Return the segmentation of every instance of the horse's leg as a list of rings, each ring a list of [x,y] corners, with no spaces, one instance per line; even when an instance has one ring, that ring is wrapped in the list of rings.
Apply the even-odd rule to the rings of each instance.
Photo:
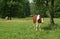
[[[38,22],[38,29],[39,31],[39,26],[40,26]]]
[[[38,29],[38,22],[36,22],[36,32]]]
[[[40,29],[38,30],[41,30],[41,24],[39,22],[39,27]]]

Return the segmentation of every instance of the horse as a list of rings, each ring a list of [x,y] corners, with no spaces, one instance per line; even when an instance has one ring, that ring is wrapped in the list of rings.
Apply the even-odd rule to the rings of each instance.
[[[44,21],[43,16],[41,15],[34,15],[33,18],[33,22],[35,25],[36,32],[38,29],[39,31],[39,23],[43,23]]]

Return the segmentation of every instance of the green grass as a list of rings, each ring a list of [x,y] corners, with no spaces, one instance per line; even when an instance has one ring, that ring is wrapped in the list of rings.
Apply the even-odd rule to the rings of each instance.
[[[56,18],[54,20],[57,25],[54,25],[54,26],[56,26],[56,27],[52,27],[51,29],[46,29],[46,28],[49,28],[49,18],[45,18],[45,20],[44,20],[44,24],[41,24],[42,31],[39,30],[39,31],[35,31],[35,29],[34,29],[34,24],[33,25],[32,18],[14,19],[10,21],[10,20],[3,20],[3,19],[0,19],[0,39],[60,39],[60,19],[59,18]],[[58,27],[56,28],[56,27]],[[53,26],[53,25],[52,26]]]

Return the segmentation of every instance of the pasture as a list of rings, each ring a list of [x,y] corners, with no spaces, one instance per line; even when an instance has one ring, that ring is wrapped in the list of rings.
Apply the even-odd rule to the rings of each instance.
[[[41,25],[42,30],[41,31],[39,30],[40,31],[35,31],[33,21],[32,23],[32,18],[22,18],[20,19],[14,19],[10,21],[11,20],[8,20],[0,19],[0,39],[60,39],[60,18],[54,18],[54,20],[56,24],[57,25],[52,25],[50,28],[49,22],[49,18],[44,18],[44,23],[42,24]]]

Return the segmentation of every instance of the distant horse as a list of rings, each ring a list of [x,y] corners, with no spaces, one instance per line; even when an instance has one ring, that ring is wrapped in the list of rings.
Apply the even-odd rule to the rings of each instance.
[[[39,23],[43,23],[44,21],[43,16],[41,15],[37,15],[33,16],[33,22],[35,25],[36,32],[39,28]]]

